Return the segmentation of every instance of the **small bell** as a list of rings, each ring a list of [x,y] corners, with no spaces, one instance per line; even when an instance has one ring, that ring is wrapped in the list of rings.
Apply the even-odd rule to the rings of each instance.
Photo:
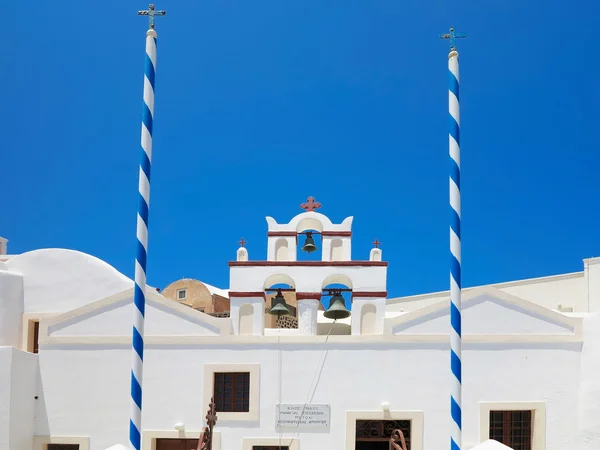
[[[271,303],[271,309],[269,310],[269,314],[274,315],[278,317],[285,315],[290,315],[290,312],[288,308],[284,297],[283,296],[281,289],[278,289],[276,296],[272,298]]]
[[[314,242],[314,240],[311,232],[306,232],[306,237],[304,245],[303,244],[302,250],[308,253],[310,253],[317,250],[317,248]]]
[[[344,299],[341,295],[341,291],[334,291],[334,294],[330,301],[330,305],[323,315],[329,319],[334,319],[334,320],[347,318],[351,315],[350,311],[346,308]]]

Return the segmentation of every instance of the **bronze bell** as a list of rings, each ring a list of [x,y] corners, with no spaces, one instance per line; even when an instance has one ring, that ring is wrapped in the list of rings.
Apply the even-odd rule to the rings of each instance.
[[[327,310],[323,314],[326,318],[335,320],[339,319],[343,319],[349,317],[352,313],[346,308],[344,299],[341,295],[341,292],[337,291],[336,293],[334,290],[334,294],[331,299],[330,304]]]
[[[285,315],[290,315],[290,312],[288,308],[284,297],[283,296],[281,289],[278,289],[276,296],[272,298],[271,303],[271,308],[268,313],[272,315],[276,315],[279,317]]]
[[[308,253],[318,250],[314,242],[314,240],[311,232],[306,232],[306,237],[305,242],[302,248],[302,250]]]

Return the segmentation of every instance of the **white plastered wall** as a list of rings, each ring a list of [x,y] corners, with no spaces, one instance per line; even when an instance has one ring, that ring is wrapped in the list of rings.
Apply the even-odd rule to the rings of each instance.
[[[0,347],[0,450],[28,450],[32,448],[33,443],[35,407],[36,409],[37,373],[38,355],[24,352],[13,347]]]
[[[6,264],[9,270],[23,274],[24,304],[24,313],[62,313],[121,292],[133,286],[133,282],[103,261],[85,253],[63,249],[43,249],[29,252],[11,258]]]
[[[579,445],[581,450],[596,450],[600,448],[600,384],[599,380],[600,368],[600,313],[596,312],[585,318],[584,325],[584,344],[582,349],[581,370],[580,390],[579,397],[579,417],[581,428],[581,436]]]
[[[521,336],[527,339],[542,341],[546,339],[568,342],[581,342],[583,330],[581,318],[568,317],[560,313],[546,309],[534,304],[496,289],[488,287],[471,291],[463,296],[463,310],[462,327],[464,340],[474,335],[485,336],[490,340],[505,336]],[[438,335],[447,334],[448,327],[449,301],[440,301],[434,305],[393,318],[386,320],[386,329],[394,335]]]
[[[67,344],[73,342],[92,344],[107,339],[110,343],[131,344],[131,322],[133,314],[133,290],[129,289],[118,294],[62,314],[44,317],[40,320],[39,337],[40,350],[50,344]],[[146,297],[145,342],[151,343],[162,338],[167,340],[229,335],[231,326],[228,318],[216,318],[165,298],[157,292],[148,290]]]
[[[298,333],[302,335],[316,335],[318,331],[317,321],[318,323],[318,313],[320,304],[320,300],[316,299],[302,299],[297,301],[298,313]]]
[[[264,335],[264,323],[265,301],[264,297],[230,297],[230,317],[232,329],[234,335],[249,334],[249,328],[247,325],[247,321],[251,320],[252,326],[252,335]],[[252,307],[252,316],[248,318],[249,307]]]
[[[351,238],[344,236],[322,236],[322,261],[351,261]],[[336,247],[338,243],[340,246]],[[333,252],[332,249],[332,244],[333,246]]]
[[[379,297],[358,297],[354,296],[352,302],[351,329],[352,335],[380,335],[384,333],[385,307],[385,298]]]
[[[284,275],[292,279],[297,292],[320,292],[325,285],[330,283],[323,283],[330,278],[334,284],[336,278],[351,280],[353,291],[381,292],[386,290],[386,280],[387,266],[231,266],[230,271],[230,290],[234,292],[260,292],[264,290],[264,284],[266,280],[275,275]]]
[[[268,250],[267,261],[296,261],[297,257],[297,236],[270,236],[268,239]],[[286,255],[283,257],[283,253]],[[283,248],[285,248],[285,253],[284,251]]]
[[[584,260],[584,278],[588,293],[587,298],[588,310],[591,312],[596,312],[600,311],[600,258],[590,258]]]
[[[508,294],[513,295],[548,309],[558,309],[560,305],[567,310],[571,309],[576,313],[600,310],[600,258],[592,258],[584,260],[584,271],[545,277],[505,282],[475,287],[463,288],[463,295],[475,290],[490,287],[500,290]],[[449,298],[449,291],[388,299],[387,311],[413,311]]]
[[[347,340],[339,343],[331,335],[326,345],[323,336],[317,336],[312,343],[277,343],[277,338],[262,346],[257,341],[237,344],[208,344],[148,345],[145,352],[144,405],[144,430],[172,430],[175,423],[184,422],[187,430],[201,430],[205,413],[204,394],[206,364],[260,366],[258,421],[221,420],[216,424],[222,436],[222,450],[239,450],[244,439],[277,437],[275,410],[277,403],[302,404],[310,394],[312,404],[331,404],[330,433],[304,433],[284,432],[284,438],[298,437],[300,449],[344,448],[343,440],[348,431],[347,412],[382,411],[381,402],[389,403],[391,411],[398,412],[400,419],[410,412],[424,411],[423,448],[443,448],[448,442],[448,372],[439,368],[448,366],[448,345],[398,342],[361,344],[354,336],[336,336]],[[576,411],[578,395],[579,353],[576,347],[557,345],[535,347],[513,343],[500,347],[496,344],[467,346],[463,353],[464,366],[463,403],[464,443],[468,444],[480,442],[480,402],[537,402],[543,399],[547,407],[547,450],[575,449],[579,431]],[[36,413],[36,434],[90,436],[91,450],[103,450],[116,442],[127,442],[127,429],[121,425],[128,422],[129,400],[130,348],[96,344],[88,349],[73,346],[45,348],[40,357],[44,396]],[[368,380],[369,389],[356,389],[357,378],[349,375],[355,372],[359,360],[362,380]],[[99,410],[104,412],[102,421],[97,420]],[[402,358],[391,357],[400,351]],[[282,353],[272,350],[276,344]],[[63,413],[77,410],[77,415]]]
[[[0,271],[0,346],[9,346],[20,347],[22,328],[21,330],[22,316],[24,311],[23,276],[17,273],[5,271]]]

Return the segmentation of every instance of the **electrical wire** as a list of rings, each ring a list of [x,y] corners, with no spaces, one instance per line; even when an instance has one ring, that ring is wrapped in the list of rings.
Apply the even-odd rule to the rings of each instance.
[[[282,351],[280,338],[281,334],[281,328],[278,331],[278,341],[277,339],[278,354],[278,408],[280,408],[282,400]],[[281,450],[282,444],[282,430],[279,425],[279,450]],[[280,411],[279,413],[278,422],[280,419]]]
[[[308,394],[305,401],[300,414],[297,427],[299,427],[302,418],[306,407],[312,400],[317,389],[324,366],[328,354],[328,350],[329,349],[325,348],[321,360],[317,366],[317,369],[314,376],[309,389]],[[337,320],[336,318],[332,324],[327,334],[323,343],[326,344],[335,324]],[[299,431],[297,431],[294,437],[289,440],[288,447],[290,447],[293,441],[297,439],[299,435]],[[281,446],[281,427],[280,429],[280,448]]]

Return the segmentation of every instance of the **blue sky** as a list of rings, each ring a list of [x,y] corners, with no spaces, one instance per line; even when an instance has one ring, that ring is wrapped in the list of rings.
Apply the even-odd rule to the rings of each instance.
[[[228,260],[234,259],[238,240],[245,236],[251,260],[266,257],[266,215],[284,223],[300,211],[299,204],[312,194],[324,205],[321,211],[337,222],[354,215],[353,258],[366,260],[374,238],[382,240],[384,259],[390,261],[388,291],[394,296],[448,289],[448,232],[447,43],[436,38],[452,26],[470,36],[458,42],[461,56],[461,120],[464,282],[466,286],[582,270],[582,258],[600,255],[599,111],[600,95],[597,31],[600,27],[600,3],[580,0],[573,7],[563,0],[408,1],[311,0],[300,2],[230,0],[202,1],[171,0],[156,4],[169,14],[156,22],[159,35],[148,269],[148,283],[162,287],[180,277],[193,277],[221,287],[229,286]],[[130,277],[133,273],[144,50],[145,19],[135,14],[148,4],[110,0],[99,3],[64,0],[47,10],[28,0],[3,4],[3,43],[0,47],[0,110],[3,186],[1,235],[8,239],[11,254],[46,247],[74,248],[102,258]]]

